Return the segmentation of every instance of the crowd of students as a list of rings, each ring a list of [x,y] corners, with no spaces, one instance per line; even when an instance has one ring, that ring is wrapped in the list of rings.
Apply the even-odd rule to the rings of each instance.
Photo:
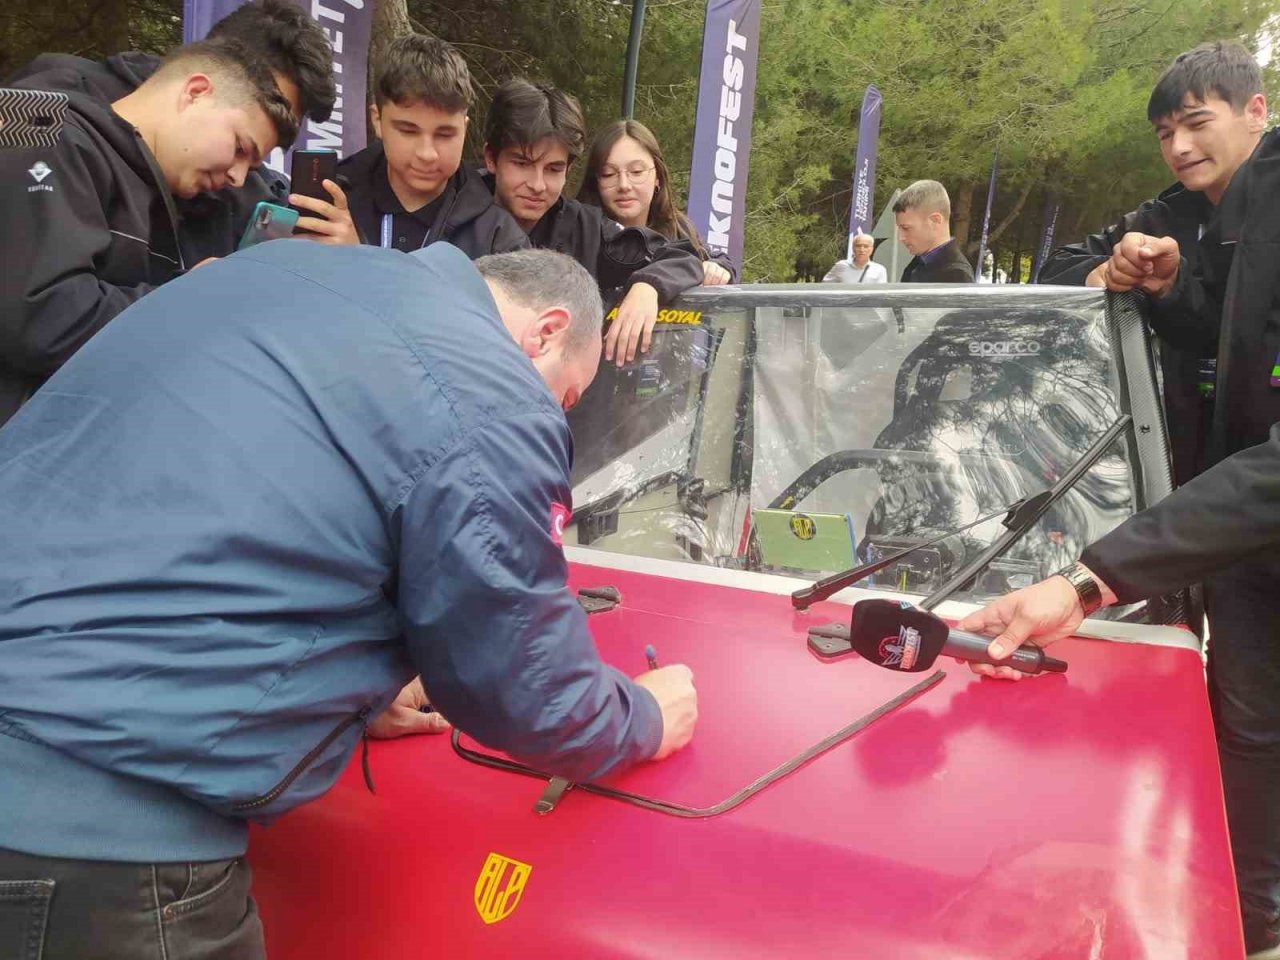
[[[514,77],[497,88],[484,124],[482,168],[463,161],[475,96],[466,62],[448,43],[415,34],[394,40],[376,65],[372,117],[379,140],[340,164],[323,200],[289,193],[288,183],[261,164],[272,149],[291,145],[304,121],[325,121],[336,101],[330,44],[321,27],[291,0],[253,0],[214,26],[206,39],[159,57],[124,52],[99,63],[68,55],[43,55],[6,82],[11,86],[66,94],[64,125],[51,146],[0,150],[0,173],[13,189],[0,209],[0,427],[67,360],[125,309],[178,276],[233,253],[258,201],[289,203],[299,210],[300,243],[378,246],[414,254],[436,243],[452,244],[472,259],[537,247],[566,254],[587,270],[617,314],[603,335],[603,358],[621,365],[647,349],[659,308],[695,285],[735,281],[738,265],[708,251],[676,204],[667,164],[651,131],[631,119],[606,126],[590,145],[581,107],[568,92]],[[1213,636],[1209,673],[1248,948],[1257,956],[1280,956],[1280,808],[1270,800],[1270,785],[1280,786],[1280,645],[1274,644],[1276,502],[1280,369],[1270,185],[1277,147],[1257,66],[1239,45],[1211,43],[1179,57],[1157,84],[1148,112],[1176,185],[1084,243],[1059,249],[1046,263],[1041,279],[1145,293],[1161,354],[1177,478],[1187,489],[1085,552],[1084,562],[975,616],[964,626],[1000,633],[1006,645],[1038,635],[1049,643],[1102,603],[1150,594],[1204,575]],[[961,282],[972,277],[949,234],[949,200],[940,184],[921,180],[894,206],[899,233],[914,258],[903,280]],[[840,282],[872,282],[870,238],[858,238]],[[579,197],[564,196],[570,169],[586,154]],[[581,391],[576,386],[556,396],[567,407]]]
[[[335,102],[331,47],[321,27],[290,0],[253,0],[214,26],[205,40],[179,48],[163,58],[127,52],[98,62],[61,54],[44,55],[6,82],[10,87],[66,93],[69,104],[61,136],[45,151],[0,150],[0,171],[30,187],[0,209],[0,241],[9,262],[0,285],[0,425],[56,369],[103,326],[141,296],[209,260],[232,254],[258,201],[289,203],[300,212],[297,235],[328,244],[368,243],[410,252],[443,240],[475,257],[533,247],[566,252],[588,269],[617,313],[605,336],[604,357],[621,365],[647,349],[659,308],[692,286],[729,282],[738,271],[725,257],[711,257],[675,204],[666,166],[654,135],[634,120],[609,126],[592,143],[579,199],[564,195],[570,168],[589,150],[585,120],[576,98],[554,87],[513,77],[496,91],[484,127],[483,167],[468,165],[463,155],[476,97],[466,62],[452,45],[415,33],[393,41],[375,66],[371,115],[378,140],[340,164],[327,201],[288,193],[287,181],[261,164],[274,147],[290,147],[305,120],[325,121]]]

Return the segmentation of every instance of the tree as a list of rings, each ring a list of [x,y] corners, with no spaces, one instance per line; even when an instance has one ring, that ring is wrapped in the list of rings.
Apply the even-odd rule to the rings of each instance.
[[[408,11],[406,0],[374,0],[374,11],[370,27],[370,40],[367,64],[367,88],[371,102],[375,87],[376,65],[389,44],[396,38],[413,32]],[[376,138],[370,111],[366,110],[367,139],[371,142]]]

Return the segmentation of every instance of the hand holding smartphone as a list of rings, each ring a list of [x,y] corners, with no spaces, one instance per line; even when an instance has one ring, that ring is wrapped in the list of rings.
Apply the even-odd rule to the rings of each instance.
[[[295,150],[292,156],[290,189],[292,194],[328,202],[332,199],[329,192],[323,185],[324,180],[333,181],[336,175],[337,157],[336,152],[325,150]]]
[[[290,202],[293,209],[302,213],[295,226],[299,234],[317,242],[333,245],[355,245],[362,242],[349,212],[345,194],[336,181],[337,155],[331,151],[306,150],[293,153]]]
[[[290,237],[299,218],[296,210],[263,201],[257,204],[236,249],[241,250],[266,241]]]

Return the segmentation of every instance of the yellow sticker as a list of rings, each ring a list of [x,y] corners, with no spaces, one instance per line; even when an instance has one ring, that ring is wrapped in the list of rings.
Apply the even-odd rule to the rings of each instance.
[[[656,323],[695,325],[700,323],[703,315],[701,311],[683,310],[678,310],[670,308],[665,308],[658,311]],[[604,319],[609,322],[617,318],[618,308],[614,307],[606,315]]]
[[[816,525],[812,518],[803,514],[795,514],[790,521],[790,526],[795,536],[800,539],[806,541],[810,540],[816,535]]]
[[[532,867],[528,864],[491,852],[488,856],[475,885],[474,902],[481,919],[487,924],[494,924],[508,917],[517,907]]]

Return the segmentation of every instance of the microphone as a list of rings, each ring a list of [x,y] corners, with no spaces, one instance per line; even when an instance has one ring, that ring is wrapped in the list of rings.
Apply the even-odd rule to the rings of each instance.
[[[939,655],[948,655],[968,661],[1010,667],[1028,674],[1044,672],[1064,673],[1067,669],[1067,662],[1045,655],[1041,648],[1029,644],[1021,646],[1006,659],[996,660],[988,654],[989,638],[950,629],[944,621],[929,612],[917,609],[906,603],[884,599],[867,599],[857,603],[853,610],[850,634],[851,648],[862,657],[884,668],[902,672],[920,672],[930,669]]]

